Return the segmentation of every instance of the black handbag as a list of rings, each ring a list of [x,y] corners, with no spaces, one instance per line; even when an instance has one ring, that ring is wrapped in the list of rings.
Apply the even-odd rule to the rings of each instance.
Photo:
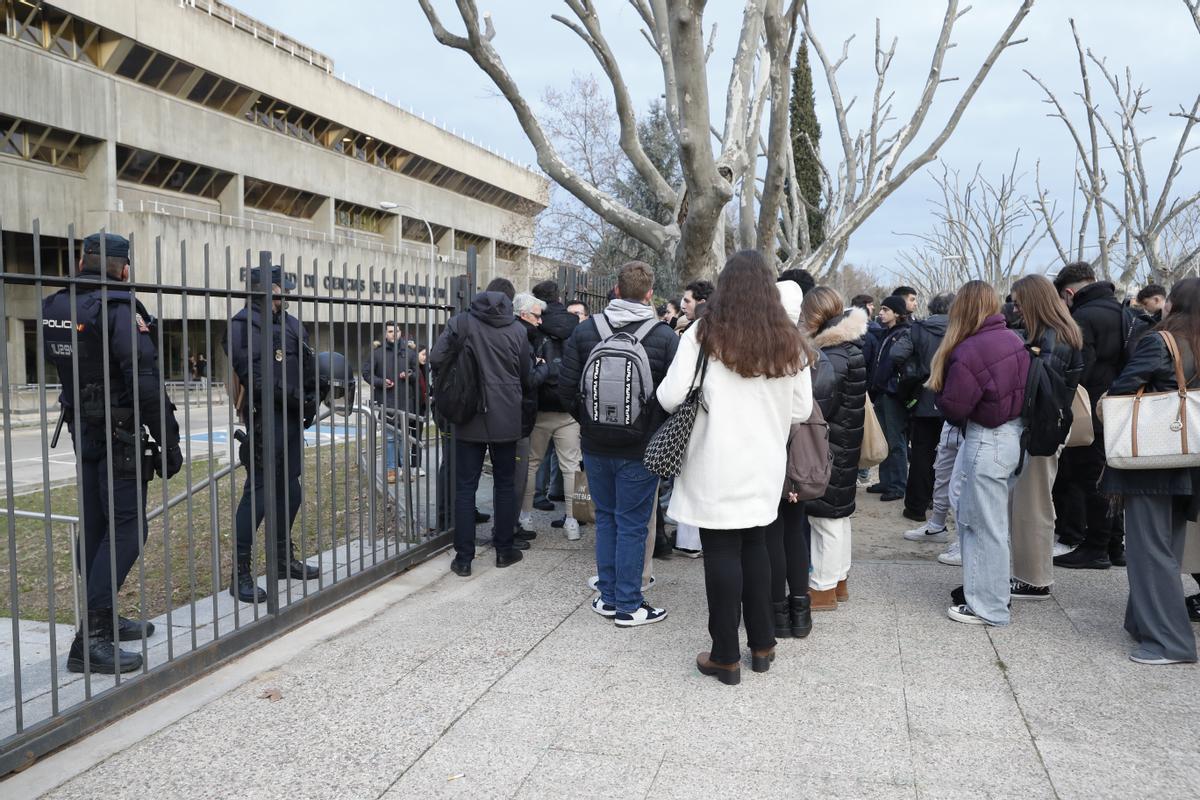
[[[672,478],[678,476],[681,470],[695,422],[701,408],[707,409],[704,403],[702,392],[708,364],[708,360],[701,345],[690,389],[684,400],[652,436],[646,447],[643,462],[649,472],[663,478]]]

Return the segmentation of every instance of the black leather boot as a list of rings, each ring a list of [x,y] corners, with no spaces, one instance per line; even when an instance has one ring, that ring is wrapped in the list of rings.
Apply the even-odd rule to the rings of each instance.
[[[229,593],[240,601],[246,603],[266,603],[267,593],[256,585],[252,571],[250,559],[243,559],[239,558],[236,563],[234,572],[229,589]]]
[[[790,638],[793,636],[792,627],[792,622],[789,612],[789,608],[788,601],[784,601],[772,602],[774,617],[775,634],[777,638]]]
[[[67,663],[67,670],[74,673],[83,673],[85,669],[84,647],[87,647],[88,668],[92,673],[109,674],[130,672],[139,669],[142,665],[141,654],[126,652],[118,649],[114,642],[112,618],[112,609],[88,609],[88,636],[85,643],[82,630],[78,631],[69,651]]]
[[[307,581],[317,579],[320,574],[320,569],[296,558],[294,554],[280,554],[277,561],[279,573],[279,580],[284,580],[290,578]]]
[[[795,638],[805,638],[811,631],[813,626],[811,608],[811,598],[807,593],[801,596],[790,596],[789,601],[789,615],[791,624],[792,634]]]
[[[118,641],[138,641],[144,638],[148,638],[153,635],[155,628],[154,624],[148,620],[144,623],[140,620],[126,618],[122,616],[118,618]]]

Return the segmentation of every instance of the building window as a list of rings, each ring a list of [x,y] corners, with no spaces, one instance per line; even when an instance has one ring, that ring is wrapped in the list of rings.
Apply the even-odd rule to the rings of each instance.
[[[0,156],[8,156],[38,162],[65,169],[80,172],[85,168],[99,140],[79,134],[6,116],[0,114]]]
[[[245,188],[244,202],[246,206],[257,209],[303,219],[311,219],[326,197],[314,193],[253,178],[247,176],[244,180]]]
[[[339,200],[335,204],[336,225],[343,227],[376,234],[382,233],[383,223],[388,214],[381,210]]]
[[[117,179],[126,182],[213,199],[217,199],[233,177],[231,173],[139,149],[117,144]]]

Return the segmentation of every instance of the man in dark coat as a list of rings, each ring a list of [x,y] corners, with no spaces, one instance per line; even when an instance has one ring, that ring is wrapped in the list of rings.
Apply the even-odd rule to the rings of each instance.
[[[526,332],[514,317],[512,300],[503,292],[485,291],[475,296],[468,311],[451,318],[435,345],[429,359],[435,372],[448,368],[466,347],[473,353],[479,368],[480,388],[485,398],[485,410],[454,428],[455,466],[455,557],[451,570],[461,577],[469,577],[475,552],[475,498],[482,470],[485,453],[490,453],[493,470],[495,519],[494,536],[497,567],[506,567],[521,561],[521,553],[514,545],[514,526],[516,519],[514,472],[517,442],[521,437],[523,393],[532,389],[532,357]]]
[[[1079,545],[1074,551],[1054,557],[1054,565],[1067,568],[1108,569],[1112,564],[1111,555],[1123,562],[1122,525],[1110,512],[1110,504],[1097,487],[1105,466],[1104,427],[1095,413],[1100,397],[1107,392],[1123,367],[1125,347],[1122,305],[1116,298],[1113,283],[1097,281],[1092,266],[1084,261],[1065,266],[1054,279],[1055,287],[1071,308],[1071,313],[1083,335],[1084,368],[1080,382],[1088,392],[1092,408],[1095,439],[1091,446],[1065,449],[1061,455],[1059,475],[1054,489],[1058,537],[1063,543]]]
[[[404,458],[402,440],[406,424],[404,416],[413,414],[417,411],[418,387],[418,368],[416,355],[399,336],[400,331],[395,322],[389,321],[384,325],[385,340],[371,351],[362,369],[364,379],[373,386],[373,402],[383,409],[385,418],[392,427],[385,432],[385,464],[387,483],[396,483],[396,473]]]
[[[908,408],[909,469],[905,491],[904,517],[919,522],[925,522],[928,508],[932,500],[934,479],[934,463],[944,419],[936,405],[934,393],[923,385],[930,375],[932,360],[945,335],[948,324],[948,311],[955,295],[949,292],[936,295],[928,304],[930,316],[913,323],[908,338],[900,340],[893,348],[892,359],[899,373],[898,394]]]
[[[908,410],[898,395],[898,377],[892,351],[899,343],[908,339],[911,325],[907,302],[903,297],[893,295],[885,299],[880,310],[880,320],[887,330],[874,353],[874,361],[867,366],[870,374],[869,390],[880,425],[888,442],[889,454],[879,468],[880,482],[868,488],[868,492],[881,494],[881,500],[892,501],[904,498],[908,470],[907,439]]]

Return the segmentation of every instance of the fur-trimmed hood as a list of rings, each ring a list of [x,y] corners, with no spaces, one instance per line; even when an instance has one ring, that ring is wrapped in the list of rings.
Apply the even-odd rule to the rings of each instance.
[[[859,308],[851,308],[840,319],[830,320],[813,338],[813,345],[819,349],[838,345],[849,342],[857,342],[865,336],[868,324],[866,312]]]

